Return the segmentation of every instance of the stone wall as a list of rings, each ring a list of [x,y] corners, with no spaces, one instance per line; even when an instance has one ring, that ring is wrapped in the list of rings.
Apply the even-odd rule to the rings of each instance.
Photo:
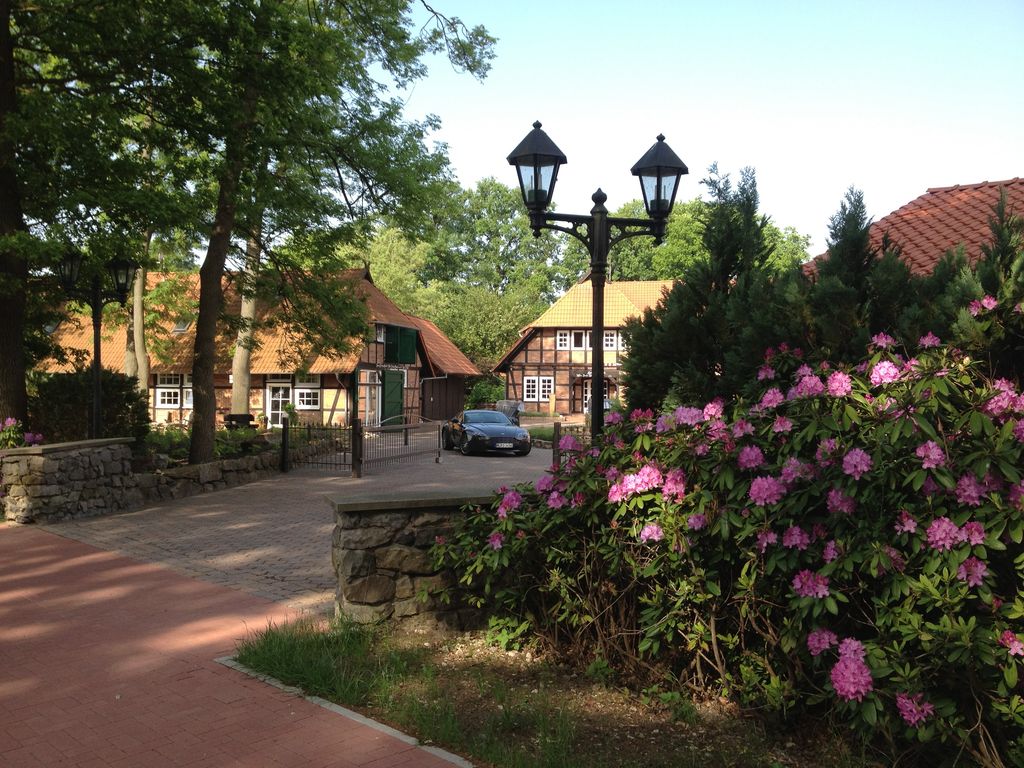
[[[48,522],[66,518],[87,516],[126,511],[156,500],[177,498],[249,482],[277,473],[279,454],[275,449],[258,455],[137,474],[132,471],[132,440],[124,438],[107,439],[34,446],[0,451],[0,500],[6,520],[21,523]]]
[[[447,536],[465,504],[489,504],[491,497],[435,497],[409,496],[382,501],[342,499],[332,502],[335,509],[335,525],[332,544],[332,560],[337,578],[336,608],[338,612],[364,624],[391,619],[406,626],[433,630],[464,629],[474,623],[477,612],[457,605],[443,605],[435,593],[450,583],[448,575],[437,571],[432,565],[429,551],[438,536]]]

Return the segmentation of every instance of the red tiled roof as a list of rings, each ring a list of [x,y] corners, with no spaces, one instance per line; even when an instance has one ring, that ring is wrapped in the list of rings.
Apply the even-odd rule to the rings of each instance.
[[[480,375],[480,371],[442,331],[429,320],[410,315],[406,316],[415,323],[420,332],[422,341],[427,354],[428,361],[435,371],[443,374],[473,376]]]
[[[356,293],[366,302],[369,322],[419,329],[423,331],[423,342],[431,361],[440,368],[453,367],[449,372],[475,375],[479,373],[446,336],[431,323],[426,331],[423,325],[429,322],[405,314],[373,284],[370,274],[366,269],[347,270],[342,277],[353,282]],[[253,374],[280,373],[299,369],[303,361],[296,360],[296,351],[303,345],[286,329],[275,326],[259,328],[256,332],[256,345],[251,355],[250,370]],[[151,352],[151,373],[191,372],[194,349],[194,322],[182,333],[171,332],[177,318],[167,315],[161,321],[167,341],[160,360]],[[92,327],[89,318],[77,316],[59,326],[54,333],[60,345],[71,350],[81,350],[89,360],[92,350]],[[126,328],[104,325],[101,342],[101,359],[105,368],[123,372],[126,347]],[[363,346],[361,340],[355,340],[355,351],[341,357],[321,355],[307,361],[309,374],[349,373],[355,370]],[[220,333],[217,338],[216,373],[231,373],[231,350],[236,340],[235,333]],[[231,285],[226,285],[225,294],[226,312],[238,315],[240,297]],[[198,274],[176,274],[172,277],[185,281],[184,290],[198,298]],[[146,283],[151,286],[172,276],[150,273]],[[47,371],[69,370],[69,366],[59,366],[51,359],[42,366]],[[257,313],[264,318],[271,312],[263,306]]]
[[[926,193],[872,224],[870,230],[870,243],[873,248],[880,249],[884,235],[901,248],[902,257],[914,273],[929,274],[946,252],[960,245],[964,245],[969,262],[976,262],[982,255],[981,244],[989,242],[991,235],[988,222],[1002,189],[1006,190],[1009,208],[1019,215],[1024,215],[1024,178],[1018,177],[1004,181],[980,183],[928,189]],[[804,269],[810,273],[814,271],[813,262]],[[827,258],[827,253],[817,258]]]

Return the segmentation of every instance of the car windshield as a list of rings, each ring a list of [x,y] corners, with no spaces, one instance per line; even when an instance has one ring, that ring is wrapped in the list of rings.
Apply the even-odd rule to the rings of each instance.
[[[479,411],[466,411],[464,414],[463,423],[488,424],[509,424],[511,423],[505,415],[497,411],[477,410]]]

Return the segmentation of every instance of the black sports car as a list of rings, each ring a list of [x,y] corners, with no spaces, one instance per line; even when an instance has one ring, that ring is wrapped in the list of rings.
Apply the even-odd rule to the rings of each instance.
[[[516,425],[502,412],[491,410],[466,410],[444,424],[442,428],[442,444],[445,450],[458,449],[465,455],[490,451],[510,451],[521,456],[529,455],[531,448],[531,438],[526,430]]]

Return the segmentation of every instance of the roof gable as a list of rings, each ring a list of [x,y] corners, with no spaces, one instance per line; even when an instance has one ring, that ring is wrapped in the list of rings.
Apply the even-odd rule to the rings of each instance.
[[[629,318],[641,316],[646,309],[655,306],[665,291],[671,288],[673,280],[655,281],[627,281],[606,283],[604,297],[604,327],[609,328],[623,327]],[[526,328],[588,328],[592,326],[592,283],[588,280],[574,285],[543,314]]]

